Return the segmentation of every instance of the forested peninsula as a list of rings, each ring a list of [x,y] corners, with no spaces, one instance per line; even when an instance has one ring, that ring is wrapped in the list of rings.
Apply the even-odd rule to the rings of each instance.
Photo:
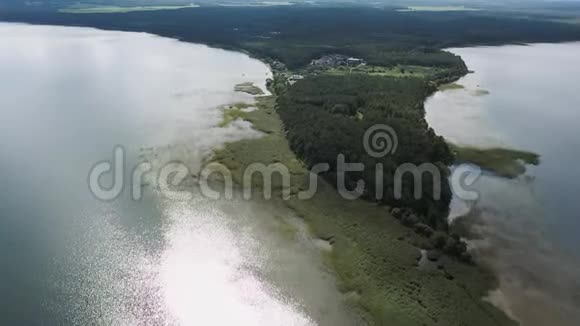
[[[363,160],[364,154],[360,142],[363,131],[371,125],[381,123],[392,126],[399,135],[402,150],[382,163],[393,168],[385,174],[388,180],[394,166],[406,162],[417,164],[428,162],[440,164],[442,172],[453,160],[453,154],[441,137],[436,136],[425,122],[423,102],[440,85],[456,80],[468,72],[461,58],[442,49],[452,46],[537,42],[554,42],[580,40],[580,26],[542,20],[526,19],[487,12],[407,12],[391,8],[370,8],[366,7],[330,8],[291,6],[287,7],[200,7],[175,10],[96,14],[78,14],[53,11],[8,11],[0,13],[0,20],[41,24],[85,26],[106,29],[147,32],[191,42],[244,51],[270,64],[275,74],[274,89],[279,95],[278,105],[292,148],[300,158],[311,164],[327,161],[343,151],[350,153],[349,159]],[[391,189],[387,189],[384,204],[413,208],[429,226],[446,229],[442,221],[451,195],[445,182],[440,200],[429,198],[414,201],[407,197],[395,202]],[[370,190],[375,185],[370,176],[352,175],[353,180],[363,176]],[[355,59],[354,64],[340,62],[339,57]],[[412,186],[405,193],[413,193]],[[427,183],[423,189],[432,189]]]

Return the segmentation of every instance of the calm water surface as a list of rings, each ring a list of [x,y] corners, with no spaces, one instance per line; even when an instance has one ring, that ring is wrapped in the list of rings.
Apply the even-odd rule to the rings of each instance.
[[[144,187],[144,200],[132,201],[128,187],[116,201],[102,202],[92,197],[87,184],[88,171],[98,162],[112,159],[114,146],[121,145],[126,151],[128,168],[143,160],[153,161],[155,166],[174,160],[184,161],[195,173],[206,155],[229,140],[261,136],[247,124],[239,122],[225,128],[215,127],[222,118],[218,106],[238,101],[252,101],[251,96],[233,92],[235,84],[250,81],[263,88],[270,71],[264,64],[245,55],[138,33],[108,32],[90,29],[0,24],[0,325],[352,325],[359,322],[345,305],[335,286],[335,280],[320,262],[320,253],[304,231],[291,236],[279,229],[289,230],[288,223],[300,231],[300,224],[284,206],[262,201],[213,201],[197,195],[189,202],[169,201],[149,187]]]
[[[481,199],[474,203],[465,203],[454,199],[455,216],[470,211],[485,221],[475,229],[483,235],[484,240],[474,242],[481,258],[488,262],[500,275],[500,289],[491,295],[492,300],[503,307],[524,325],[578,325],[580,321],[580,237],[580,215],[578,208],[580,189],[580,130],[578,126],[580,122],[580,43],[542,44],[527,46],[482,47],[453,49],[449,51],[462,56],[469,68],[475,72],[458,81],[466,88],[435,93],[426,103],[427,119],[430,125],[451,142],[482,147],[506,147],[533,151],[541,155],[541,165],[530,168],[525,175],[513,181],[489,176],[482,177],[476,184]]]

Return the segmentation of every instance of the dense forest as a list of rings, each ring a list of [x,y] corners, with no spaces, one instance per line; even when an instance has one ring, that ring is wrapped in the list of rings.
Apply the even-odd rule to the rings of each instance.
[[[423,100],[432,90],[425,79],[417,78],[395,78],[362,75],[340,76],[319,75],[300,81],[285,91],[279,91],[278,110],[287,130],[287,136],[292,149],[310,166],[320,163],[329,163],[332,169],[323,176],[330,182],[336,184],[336,170],[337,154],[345,154],[346,162],[360,162],[365,164],[366,168],[364,172],[353,172],[346,175],[348,189],[355,188],[356,181],[361,179],[365,181],[365,197],[376,200],[376,188],[375,167],[377,163],[382,163],[384,167],[383,185],[385,192],[380,201],[393,206],[413,207],[423,218],[422,222],[439,229],[445,228],[444,216],[451,198],[449,186],[446,179],[447,167],[452,161],[453,157],[443,138],[436,135],[428,126],[424,118]],[[427,162],[435,164],[443,177],[441,198],[434,198],[433,185],[433,177],[423,177],[422,197],[419,201],[414,198],[414,184],[412,178],[403,178],[403,198],[394,198],[394,172],[401,164],[408,163],[419,165]],[[366,130],[376,124],[386,124],[394,129],[398,138],[398,149],[392,154],[377,158],[368,155],[363,144],[363,137]]]
[[[457,59],[439,50],[445,47],[478,44],[495,44],[521,42],[547,42],[580,40],[580,26],[576,25],[516,18],[473,12],[400,12],[393,9],[358,8],[278,7],[202,7],[177,10],[102,14],[68,14],[46,11],[0,10],[0,21],[14,21],[43,24],[86,26],[108,29],[146,32],[188,41],[208,44],[219,47],[245,50],[256,56],[277,59],[294,68],[307,64],[313,59],[329,53],[340,53],[364,58],[371,64],[386,66],[398,63],[420,65],[457,66]]]

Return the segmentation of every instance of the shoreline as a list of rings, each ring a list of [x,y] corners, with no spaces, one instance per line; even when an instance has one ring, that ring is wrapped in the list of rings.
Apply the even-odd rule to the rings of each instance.
[[[456,145],[449,143],[451,149],[455,154],[455,164],[472,164],[477,166],[483,170],[491,173],[502,178],[513,179],[525,174],[529,165],[536,166],[540,164],[540,155],[532,152],[522,150],[496,147],[489,148],[474,146],[462,146]]]
[[[282,188],[274,187],[275,199],[293,210],[307,225],[314,238],[319,239],[322,259],[326,262],[337,277],[339,289],[354,307],[360,309],[363,317],[371,324],[381,325],[395,320],[401,325],[416,325],[432,323],[436,320],[455,326],[458,321],[469,321],[470,325],[513,324],[501,311],[484,300],[497,286],[495,278],[482,266],[473,266],[443,257],[432,271],[423,271],[419,266],[421,255],[421,245],[425,243],[426,239],[391,216],[388,208],[364,200],[344,201],[331,186],[320,180],[321,190],[313,199],[304,201],[296,198],[296,193],[306,185],[307,173],[304,166],[291,151],[282,129],[282,123],[275,110],[275,95],[255,97],[257,110],[243,113],[236,117],[250,122],[255,129],[264,133],[264,137],[225,144],[223,149],[217,151],[210,161],[223,164],[232,170],[234,182],[241,185],[241,172],[248,164],[257,162],[265,164],[286,163],[292,174],[291,198],[285,201],[281,197]],[[260,187],[259,183],[252,186]],[[407,284],[414,284],[412,288]]]
[[[563,60],[567,58],[567,53],[579,46],[580,42],[567,42],[553,43],[544,42],[530,44],[525,48],[508,44],[496,47],[458,48],[454,53],[462,56],[476,73],[458,82],[469,89],[482,86],[491,90],[493,98],[476,98],[460,90],[451,91],[432,100],[431,106],[426,106],[432,116],[430,123],[438,127],[437,132],[451,137],[455,143],[466,144],[468,162],[476,163],[484,170],[493,172],[483,174],[475,188],[481,196],[476,202],[470,203],[457,199],[455,208],[458,218],[456,227],[472,232],[468,234],[476,256],[495,273],[500,282],[498,289],[489,298],[496,306],[526,325],[543,325],[552,324],[571,325],[580,315],[575,299],[576,279],[569,274],[577,268],[577,260],[560,241],[572,239],[559,225],[566,225],[569,212],[566,205],[573,203],[567,195],[577,179],[573,175],[563,174],[569,169],[553,170],[562,160],[571,162],[559,132],[569,132],[571,127],[561,116],[569,112],[567,108],[577,102],[578,96],[571,96],[570,89],[562,80],[544,71],[533,58],[551,54],[555,57],[561,54]],[[538,135],[527,132],[531,128],[545,128]],[[563,89],[568,96],[559,100],[557,89]],[[541,94],[533,94],[528,101],[527,94],[541,88]],[[490,64],[501,55],[505,62]],[[509,87],[520,79],[524,81],[522,85],[517,84]],[[526,310],[530,306],[536,307],[533,312]],[[558,124],[552,124],[551,115]],[[533,149],[534,153],[520,148]],[[560,273],[558,278],[549,277]]]
[[[467,164],[472,164],[479,167],[483,170],[502,178],[513,179],[525,174],[528,166],[536,166],[540,164],[540,155],[532,151],[501,145],[485,145],[465,144],[458,141],[446,141],[450,149],[454,154],[455,160],[454,165]],[[467,72],[460,75],[456,76],[451,80],[436,84],[436,89],[424,100],[425,110],[425,114],[427,113],[426,106],[429,100],[434,97],[437,93],[442,93],[458,91],[469,91],[474,96],[486,96],[491,93],[487,90],[479,88],[475,90],[468,90],[465,85],[459,83],[460,80],[475,72],[468,67],[462,57],[461,59],[466,65]],[[518,44],[502,44],[501,46],[512,46]],[[443,50],[451,53],[452,48],[447,48]],[[480,47],[491,47],[489,46],[475,46],[475,48]],[[554,44],[552,43],[537,43],[540,44]],[[564,42],[567,43],[575,43],[573,42]]]

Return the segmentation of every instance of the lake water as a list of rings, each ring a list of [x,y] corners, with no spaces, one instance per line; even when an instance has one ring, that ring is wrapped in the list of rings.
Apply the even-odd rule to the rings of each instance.
[[[335,286],[335,280],[321,262],[321,253],[293,213],[275,202],[231,200],[211,200],[198,195],[186,202],[168,200],[150,187],[144,187],[144,199],[132,201],[129,187],[115,200],[106,202],[96,199],[91,193],[87,182],[90,169],[98,162],[112,160],[115,145],[125,148],[127,169],[144,160],[155,162],[154,167],[176,159],[186,164],[195,173],[206,156],[225,142],[259,135],[246,123],[237,122],[225,128],[216,127],[221,119],[220,105],[254,99],[248,95],[234,92],[234,85],[251,81],[265,90],[265,79],[272,75],[266,65],[246,55],[139,33],[112,32],[93,29],[0,24],[0,325],[352,325],[359,322],[343,301]],[[296,228],[296,233],[281,232]]]
[[[542,44],[523,46],[482,47],[449,49],[462,57],[472,72],[457,82],[466,88],[435,93],[426,103],[427,120],[434,129],[453,143],[483,147],[506,147],[533,151],[541,155],[541,165],[530,167],[524,176],[511,181],[487,175],[479,179],[475,185],[481,196],[476,202],[467,203],[454,199],[452,215],[462,215],[470,210],[470,216],[478,216],[484,222],[475,228],[482,236],[482,240],[474,241],[479,257],[489,264],[500,276],[500,288],[489,298],[505,309],[524,325],[578,325],[580,321],[580,255],[577,249],[580,245],[580,214],[577,209],[580,192],[580,128],[580,94],[578,86],[580,71],[580,43]]]

